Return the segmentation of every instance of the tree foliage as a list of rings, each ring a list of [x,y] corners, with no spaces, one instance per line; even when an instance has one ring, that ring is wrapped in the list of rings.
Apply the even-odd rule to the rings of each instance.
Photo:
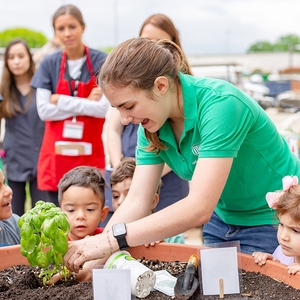
[[[300,50],[296,46],[300,45],[300,37],[297,36],[292,34],[287,35],[279,37],[277,41],[275,43],[271,43],[267,41],[259,41],[251,45],[247,51],[248,53],[251,52],[283,52],[292,51],[299,52]]]
[[[47,41],[47,37],[41,32],[35,31],[27,28],[23,28],[19,27],[21,28],[15,28],[7,29],[1,32],[0,33],[0,47],[6,47],[9,42],[13,39],[17,38],[21,38],[25,40],[30,48],[39,48],[44,45]]]

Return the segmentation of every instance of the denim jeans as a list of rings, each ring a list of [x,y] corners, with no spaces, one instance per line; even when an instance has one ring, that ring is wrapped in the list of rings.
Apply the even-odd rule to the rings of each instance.
[[[262,252],[266,252],[272,254],[275,250],[278,245],[277,234],[277,227],[273,225],[251,226],[242,226],[230,225],[223,222],[217,215],[214,212],[209,222],[205,224],[203,228],[203,232],[204,244],[210,244],[226,242],[233,241],[239,241],[240,243],[241,252],[251,254],[256,251]]]

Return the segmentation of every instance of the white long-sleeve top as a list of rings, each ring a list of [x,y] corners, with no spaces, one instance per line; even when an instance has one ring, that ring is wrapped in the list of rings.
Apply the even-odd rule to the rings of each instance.
[[[43,121],[53,121],[62,120],[70,117],[82,115],[93,117],[102,117],[104,118],[108,109],[109,105],[107,98],[103,95],[99,101],[94,101],[83,98],[64,95],[59,95],[57,105],[50,103],[50,99],[52,92],[49,90],[41,88],[37,88],[36,100],[37,102],[37,108],[39,116]],[[67,61],[70,75],[72,78],[76,78],[80,71],[82,65],[85,61],[86,57],[84,57],[77,60]]]
[[[108,109],[109,105],[107,98],[103,95],[99,101],[95,101],[89,100],[85,98],[75,97],[64,95],[60,95],[58,99],[57,105],[50,103],[51,91],[46,89],[38,88],[37,91],[37,108],[39,116],[43,121],[54,121],[66,119],[73,116],[77,116],[82,115],[94,117],[102,117],[104,118]]]

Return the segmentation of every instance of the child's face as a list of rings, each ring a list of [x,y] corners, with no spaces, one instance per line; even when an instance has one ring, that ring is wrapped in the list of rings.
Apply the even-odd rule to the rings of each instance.
[[[121,204],[122,204],[126,197],[129,191],[131,185],[132,179],[133,178],[126,178],[126,179],[112,186],[112,206],[114,213],[118,208]],[[150,214],[152,210],[156,207],[159,200],[159,198],[158,194],[155,194],[150,208],[149,209],[149,214]]]
[[[84,187],[71,186],[64,192],[62,196],[61,207],[62,211],[66,213],[71,227],[69,237],[73,240],[78,240],[83,238],[89,235],[93,235],[99,223],[104,220],[107,214],[109,209],[106,205],[104,208],[101,200],[100,200],[98,195],[94,193],[92,189]]]
[[[279,222],[277,235],[278,241],[282,248],[283,252],[286,256],[300,256],[300,224],[296,222],[291,218],[289,214],[285,214],[279,215]]]
[[[116,211],[117,209],[122,203],[126,197],[128,193],[130,186],[131,186],[132,178],[126,178],[125,180],[116,184],[112,186],[112,205],[113,211]]]
[[[1,170],[0,171],[0,220],[2,220],[9,219],[12,215],[12,208],[11,204],[12,200],[12,191],[10,187],[6,185],[4,176]]]

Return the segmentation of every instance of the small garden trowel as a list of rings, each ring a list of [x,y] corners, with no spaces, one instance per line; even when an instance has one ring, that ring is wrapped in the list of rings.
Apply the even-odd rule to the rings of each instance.
[[[174,288],[175,296],[182,300],[189,299],[194,293],[198,287],[199,285],[198,279],[195,277],[198,266],[199,257],[195,254],[194,254],[190,256],[186,269],[184,273],[178,277]]]

